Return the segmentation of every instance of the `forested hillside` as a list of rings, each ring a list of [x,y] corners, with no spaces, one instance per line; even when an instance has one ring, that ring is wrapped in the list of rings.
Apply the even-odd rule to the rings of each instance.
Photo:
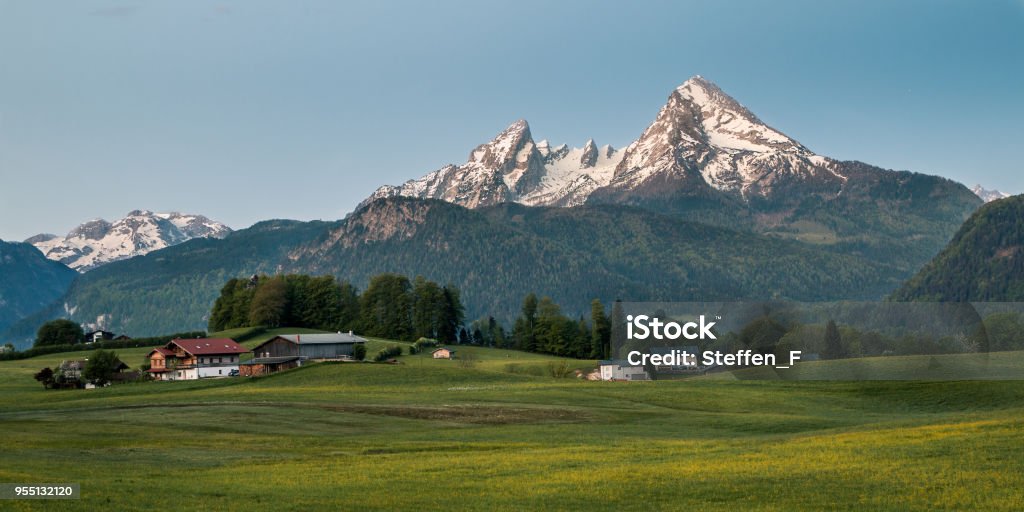
[[[796,241],[696,223],[633,208],[607,205],[570,208],[536,208],[508,204],[474,210],[435,200],[394,198],[376,202],[340,222],[268,221],[234,233],[222,240],[197,240],[94,270],[77,281],[66,298],[74,319],[88,324],[103,320],[109,328],[137,335],[206,327],[211,307],[225,281],[257,274],[300,273],[337,276],[363,290],[373,275],[391,272],[452,284],[461,290],[467,318],[492,315],[508,325],[518,312],[522,297],[531,292],[554,299],[570,315],[588,312],[590,300],[711,300],[778,297],[805,300],[845,298],[868,299],[884,297],[906,274],[887,259],[844,254]],[[43,318],[33,318],[18,327],[30,336]],[[66,314],[62,307],[47,311],[48,316]]]
[[[0,239],[0,334],[13,323],[44,308],[63,295],[76,275],[74,271],[59,262],[47,260],[43,254],[29,244],[5,242]]]
[[[892,295],[893,300],[956,301],[1024,301],[1024,194],[990,202],[977,211],[961,228],[943,251]]]

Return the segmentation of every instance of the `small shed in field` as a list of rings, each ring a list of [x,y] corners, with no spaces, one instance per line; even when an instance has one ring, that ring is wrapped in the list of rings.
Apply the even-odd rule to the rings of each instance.
[[[267,375],[281,371],[297,367],[301,364],[298,356],[286,356],[284,357],[263,357],[255,358],[240,364],[240,375],[249,377]]]
[[[436,348],[432,353],[432,357],[435,359],[453,359],[455,356],[455,350],[444,347]]]
[[[625,360],[603,360],[599,362],[599,370],[601,380],[610,381],[643,381],[650,380],[650,376],[642,365],[634,365]]]

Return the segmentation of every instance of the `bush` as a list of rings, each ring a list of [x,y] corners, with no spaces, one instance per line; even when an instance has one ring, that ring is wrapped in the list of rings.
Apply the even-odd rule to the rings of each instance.
[[[439,344],[438,340],[429,338],[421,337],[413,345],[420,351],[425,348],[430,348],[437,347]]]
[[[117,366],[120,362],[115,352],[101,349],[93,352],[87,361],[82,374],[83,378],[98,386],[102,386],[108,384],[116,370]]]
[[[366,356],[366,349],[365,344],[361,343],[357,343],[353,345],[353,358],[358,361],[365,360]]]
[[[401,346],[397,345],[392,345],[378,352],[374,359],[377,362],[382,362],[387,360],[401,355],[403,351]]]
[[[48,389],[54,384],[55,380],[54,372],[51,368],[47,367],[34,375],[35,380],[43,384],[44,389]]]
[[[574,372],[570,367],[567,361],[563,361],[558,363],[553,362],[549,364],[549,370],[552,377],[557,378],[566,378]]]
[[[69,320],[63,319],[56,319],[44,323],[38,330],[34,346],[39,347],[43,346],[66,345],[81,343],[84,337],[84,333],[80,325]]]

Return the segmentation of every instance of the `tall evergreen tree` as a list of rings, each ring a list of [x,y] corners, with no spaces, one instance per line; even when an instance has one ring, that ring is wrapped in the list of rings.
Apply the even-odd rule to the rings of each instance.
[[[577,330],[574,341],[574,352],[573,357],[579,359],[583,359],[588,357],[592,349],[591,342],[591,330],[582,314],[578,320]]]
[[[513,331],[513,337],[518,349],[531,352],[537,350],[537,344],[535,334],[535,329],[537,318],[538,301],[535,294],[529,293],[524,299],[520,316],[516,320]]]
[[[842,342],[841,336],[835,321],[830,319],[826,325],[824,338],[825,351],[824,355],[826,359],[841,359],[846,357],[846,352]]]
[[[459,289],[450,284],[443,288],[444,304],[444,311],[439,331],[437,334],[437,340],[444,342],[457,342],[464,320],[464,307],[461,301],[461,295]]]
[[[549,297],[544,296],[538,303],[534,333],[537,350],[543,352],[553,354],[564,354],[567,350],[567,341],[564,337],[565,333],[564,324],[565,318],[562,314],[561,308]]]
[[[608,357],[607,352],[607,347],[609,343],[611,334],[611,324],[609,319],[605,313],[604,307],[599,299],[594,299],[591,304],[591,333],[589,357],[595,359],[602,359]]]
[[[448,305],[444,290],[437,284],[427,280],[422,276],[417,276],[414,281],[412,292],[413,308],[412,313],[413,337],[417,339],[421,337],[437,339],[443,328]]]
[[[627,341],[626,335],[627,331],[626,326],[627,322],[621,300],[616,300],[613,304],[610,322],[611,328],[609,342],[605,351],[605,357],[611,358],[616,356],[616,350],[626,345]]]

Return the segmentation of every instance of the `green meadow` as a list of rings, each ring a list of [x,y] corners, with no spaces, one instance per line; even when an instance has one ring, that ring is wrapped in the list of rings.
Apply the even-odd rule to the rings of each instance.
[[[592,368],[594,363],[503,350],[458,347],[462,361],[432,360],[429,355],[403,356],[400,364],[321,363],[263,378],[129,384],[94,390],[44,390],[31,376],[40,369],[83,354],[58,354],[0,364],[0,482],[80,483],[83,499],[64,501],[2,501],[3,510],[310,510],[781,510],[1022,510],[1024,499],[1024,381],[769,381],[714,378],[622,383],[551,377],[551,367]],[[840,362],[809,363],[806,377],[843,374]],[[994,355],[1002,372],[1024,363],[1024,352]],[[117,350],[127,364],[137,366],[149,348]],[[895,368],[918,368],[923,363],[888,361]],[[392,342],[372,339],[369,355]],[[944,367],[957,361],[928,361],[926,368]],[[250,348],[274,332],[244,342]]]

